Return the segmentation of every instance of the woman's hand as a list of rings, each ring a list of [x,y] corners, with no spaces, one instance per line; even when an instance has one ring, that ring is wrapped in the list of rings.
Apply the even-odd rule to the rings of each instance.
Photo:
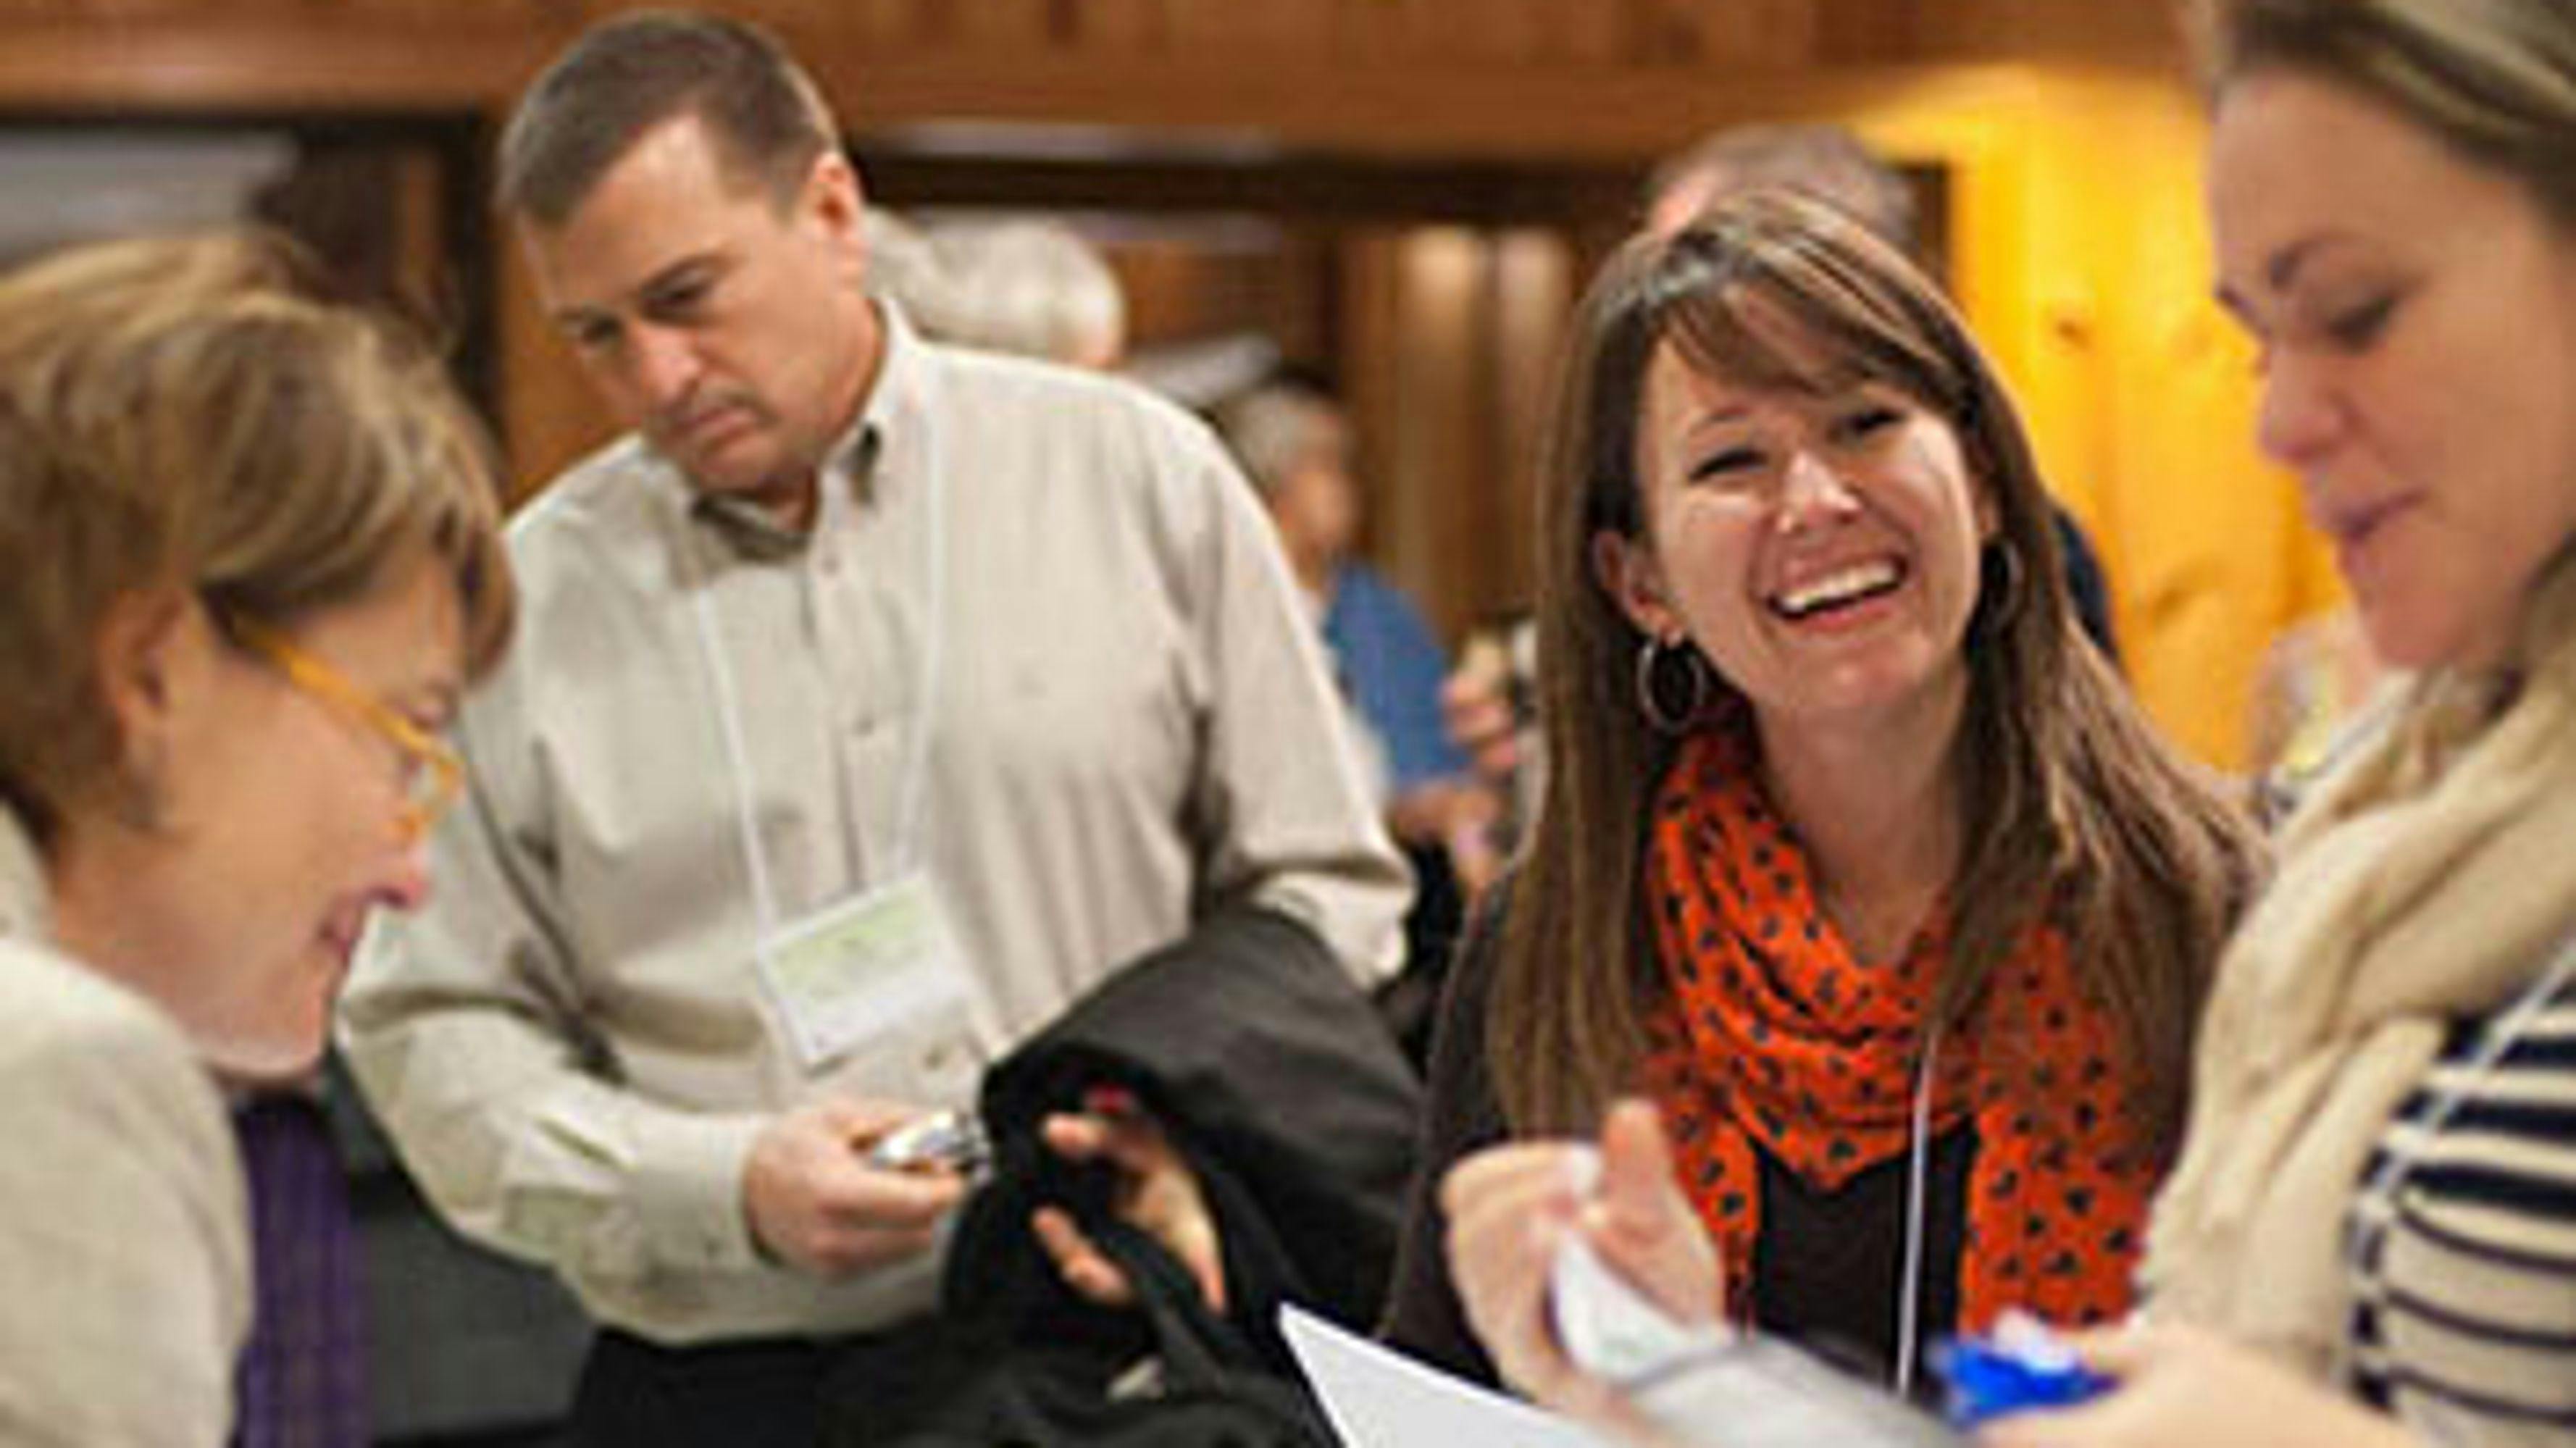
[[[1687,1324],[1715,1321],[1723,1293],[1722,1271],[1714,1250],[1675,1180],[1668,1149],[1653,1110],[1640,1101],[1615,1105],[1602,1126],[1597,1183],[1589,1182],[1588,1149],[1573,1143],[1520,1142],[1478,1153],[1452,1170],[1441,1186],[1452,1274],[1471,1326],[1508,1382],[1537,1401],[1640,1441],[1654,1441],[1651,1427],[1611,1388],[1569,1361],[1552,1325],[1549,1288],[1557,1247],[1568,1232],[1582,1231],[1603,1260],[1664,1311]]]
[[[1052,1115],[1041,1128],[1048,1146],[1069,1161],[1105,1161],[1117,1172],[1114,1208],[1123,1220],[1154,1238],[1190,1272],[1211,1310],[1224,1312],[1226,1300],[1220,1235],[1195,1175],[1161,1128],[1122,1092],[1095,1092],[1083,1113]],[[1106,1306],[1124,1307],[1136,1301],[1133,1286],[1062,1208],[1044,1207],[1032,1214],[1032,1229],[1069,1286],[1087,1299]]]
[[[1979,1436],[1984,1448],[2339,1448],[2398,1448],[2413,1441],[2397,1424],[2295,1374],[2256,1352],[2195,1328],[2142,1326],[2080,1334],[2073,1344],[2089,1366],[2119,1381],[2111,1392],[2073,1409],[2025,1412],[1994,1421]]]

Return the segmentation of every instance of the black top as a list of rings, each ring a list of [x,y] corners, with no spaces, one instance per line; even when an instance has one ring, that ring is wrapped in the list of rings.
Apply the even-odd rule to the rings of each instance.
[[[1757,1324],[1883,1381],[1895,1356],[1898,1331],[1897,1298],[1903,1267],[1908,1162],[1902,1155],[1863,1171],[1836,1191],[1817,1191],[1759,1149],[1762,1200],[1751,1293]],[[1487,1073],[1483,1045],[1485,1013],[1499,954],[1490,913],[1463,943],[1443,996],[1433,1044],[1421,1142],[1381,1335],[1394,1346],[1454,1372],[1491,1384],[1495,1370],[1465,1324],[1444,1256],[1446,1222],[1437,1202],[1438,1180],[1454,1162],[1506,1136]],[[1926,1343],[1954,1330],[1968,1179],[1975,1149],[1973,1131],[1964,1124],[1935,1138],[1929,1158],[1921,1338]]]

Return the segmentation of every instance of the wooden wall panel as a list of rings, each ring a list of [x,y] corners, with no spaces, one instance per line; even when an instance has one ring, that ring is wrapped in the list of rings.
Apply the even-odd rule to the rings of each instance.
[[[2283,524],[2285,484],[2253,464],[2236,425],[2247,390],[2195,317],[2207,280],[2168,238],[2197,225],[2191,104],[2177,81],[2178,33],[2162,0],[714,0],[718,9],[777,22],[859,130],[937,119],[1019,120],[1259,137],[1282,148],[1366,156],[1632,165],[1723,123],[1791,118],[1842,119],[1899,158],[1945,168],[1959,299],[2025,403],[2043,459],[2103,532],[2150,706],[2213,758],[2230,757],[2236,688],[2255,642],[2314,589]],[[0,0],[0,109],[41,116],[314,112],[498,115],[546,57],[620,0]],[[1483,428],[1473,449],[1435,457],[1420,433],[1367,460],[1380,487],[1405,491],[1385,520],[1384,555],[1450,627],[1519,579],[1516,530],[1491,526],[1527,441],[1494,416],[1530,408],[1537,384],[1468,357],[1529,350],[1497,336],[1535,323],[1428,318],[1419,262],[1392,236],[1359,268],[1349,307],[1328,325],[1356,402]],[[538,476],[606,435],[606,421],[532,302],[513,249],[498,258],[505,421],[521,476]],[[2175,606],[2184,555],[2205,548],[2225,586]],[[2177,512],[2171,498],[2216,489],[2263,526]]]
[[[1909,64],[2079,56],[2118,62],[2170,61],[2179,51],[2169,8],[2137,0],[1344,0],[721,0],[710,7],[763,19],[814,38],[878,49],[1054,50],[1068,57],[1206,49],[1317,65],[1352,59],[1612,65],[1658,69],[1841,62]],[[264,31],[289,61],[300,40],[335,30],[515,34],[538,54],[593,19],[629,6],[629,0],[0,0],[0,23]],[[414,62],[457,88],[471,87],[455,57],[416,51]]]
[[[1337,17],[1332,0],[1166,0],[1163,39],[1144,53],[1194,55],[1220,64],[1230,57],[1241,63],[1274,64],[1287,57],[1322,57],[1331,54]]]
[[[1457,536],[1488,541],[1474,552],[1482,570],[1466,621],[1484,623],[1505,609],[1525,608],[1534,595],[1536,528],[1535,490],[1544,442],[1541,428],[1552,406],[1567,322],[1589,269],[1581,252],[1558,236],[1532,230],[1504,235],[1496,259],[1494,337],[1496,454],[1493,474],[1468,506]]]
[[[1074,12],[1078,17],[1078,33],[1086,47],[1109,51],[1165,48],[1175,42],[1171,0],[1082,0]]]
[[[1945,60],[2087,61],[2137,68],[2174,68],[2183,60],[2182,32],[2176,7],[2146,0],[1902,0],[1908,57],[1936,57]],[[1846,8],[1879,4],[1887,0],[1839,0]]]
[[[1053,23],[1058,9],[1053,0],[979,0],[975,3],[947,6],[939,13],[949,28],[946,37],[969,47],[992,48],[1008,52],[1043,52],[1063,47],[1070,36],[1058,36]]]
[[[1488,0],[1471,19],[1465,16],[1455,43],[1478,59],[1514,63],[1579,59],[1566,45],[1564,8],[1548,0]],[[1593,8],[1607,13],[1607,5]]]
[[[1650,63],[1694,67],[1781,69],[1812,63],[1816,58],[1817,10],[1811,0],[1657,0],[1639,7],[1646,33],[1637,58]]]
[[[614,419],[541,309],[520,247],[505,239],[497,273],[502,322],[500,333],[504,399],[502,423],[509,465],[511,502],[522,501],[561,469],[610,440],[618,430]]]

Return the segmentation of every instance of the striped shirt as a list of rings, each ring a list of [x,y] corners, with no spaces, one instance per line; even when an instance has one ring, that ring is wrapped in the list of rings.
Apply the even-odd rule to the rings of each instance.
[[[2482,1070],[2497,1017],[2459,1024],[2433,1070],[2400,1107],[2368,1164],[2350,1227],[2356,1300],[2353,1364],[2356,1390],[2430,1443],[2468,1445],[2576,1445],[2576,981],[2561,981]],[[2405,1162],[2389,1181],[2392,1155]]]

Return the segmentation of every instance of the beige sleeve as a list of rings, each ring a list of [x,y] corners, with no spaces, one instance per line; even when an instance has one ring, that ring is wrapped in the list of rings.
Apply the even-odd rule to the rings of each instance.
[[[1411,898],[1411,874],[1377,814],[1316,629],[1300,608],[1273,530],[1258,509],[1253,491],[1211,441],[1182,455],[1201,471],[1217,501],[1201,582],[1198,648],[1210,726],[1196,812],[1214,828],[1207,863],[1209,889],[1218,897],[1246,899],[1281,912],[1313,929],[1362,985],[1385,979],[1402,966],[1402,920]]]
[[[245,1198],[230,1132],[213,1087],[174,1029],[141,1015],[139,1004],[128,1011],[86,1012],[0,1046],[0,1302],[0,1442],[143,1448],[222,1444],[231,1430],[235,1360],[248,1328],[250,1296]]]
[[[550,1266],[576,1282],[640,1282],[661,1272],[746,1271],[761,1265],[741,1209],[742,1168],[766,1116],[709,1114],[665,1108],[618,1082],[608,1054],[582,1017],[582,994],[563,941],[535,798],[511,667],[470,701],[458,736],[471,764],[469,801],[442,825],[431,850],[435,893],[427,908],[408,917],[380,911],[342,998],[339,1035],[346,1059],[410,1173],[453,1226],[496,1249]]]

